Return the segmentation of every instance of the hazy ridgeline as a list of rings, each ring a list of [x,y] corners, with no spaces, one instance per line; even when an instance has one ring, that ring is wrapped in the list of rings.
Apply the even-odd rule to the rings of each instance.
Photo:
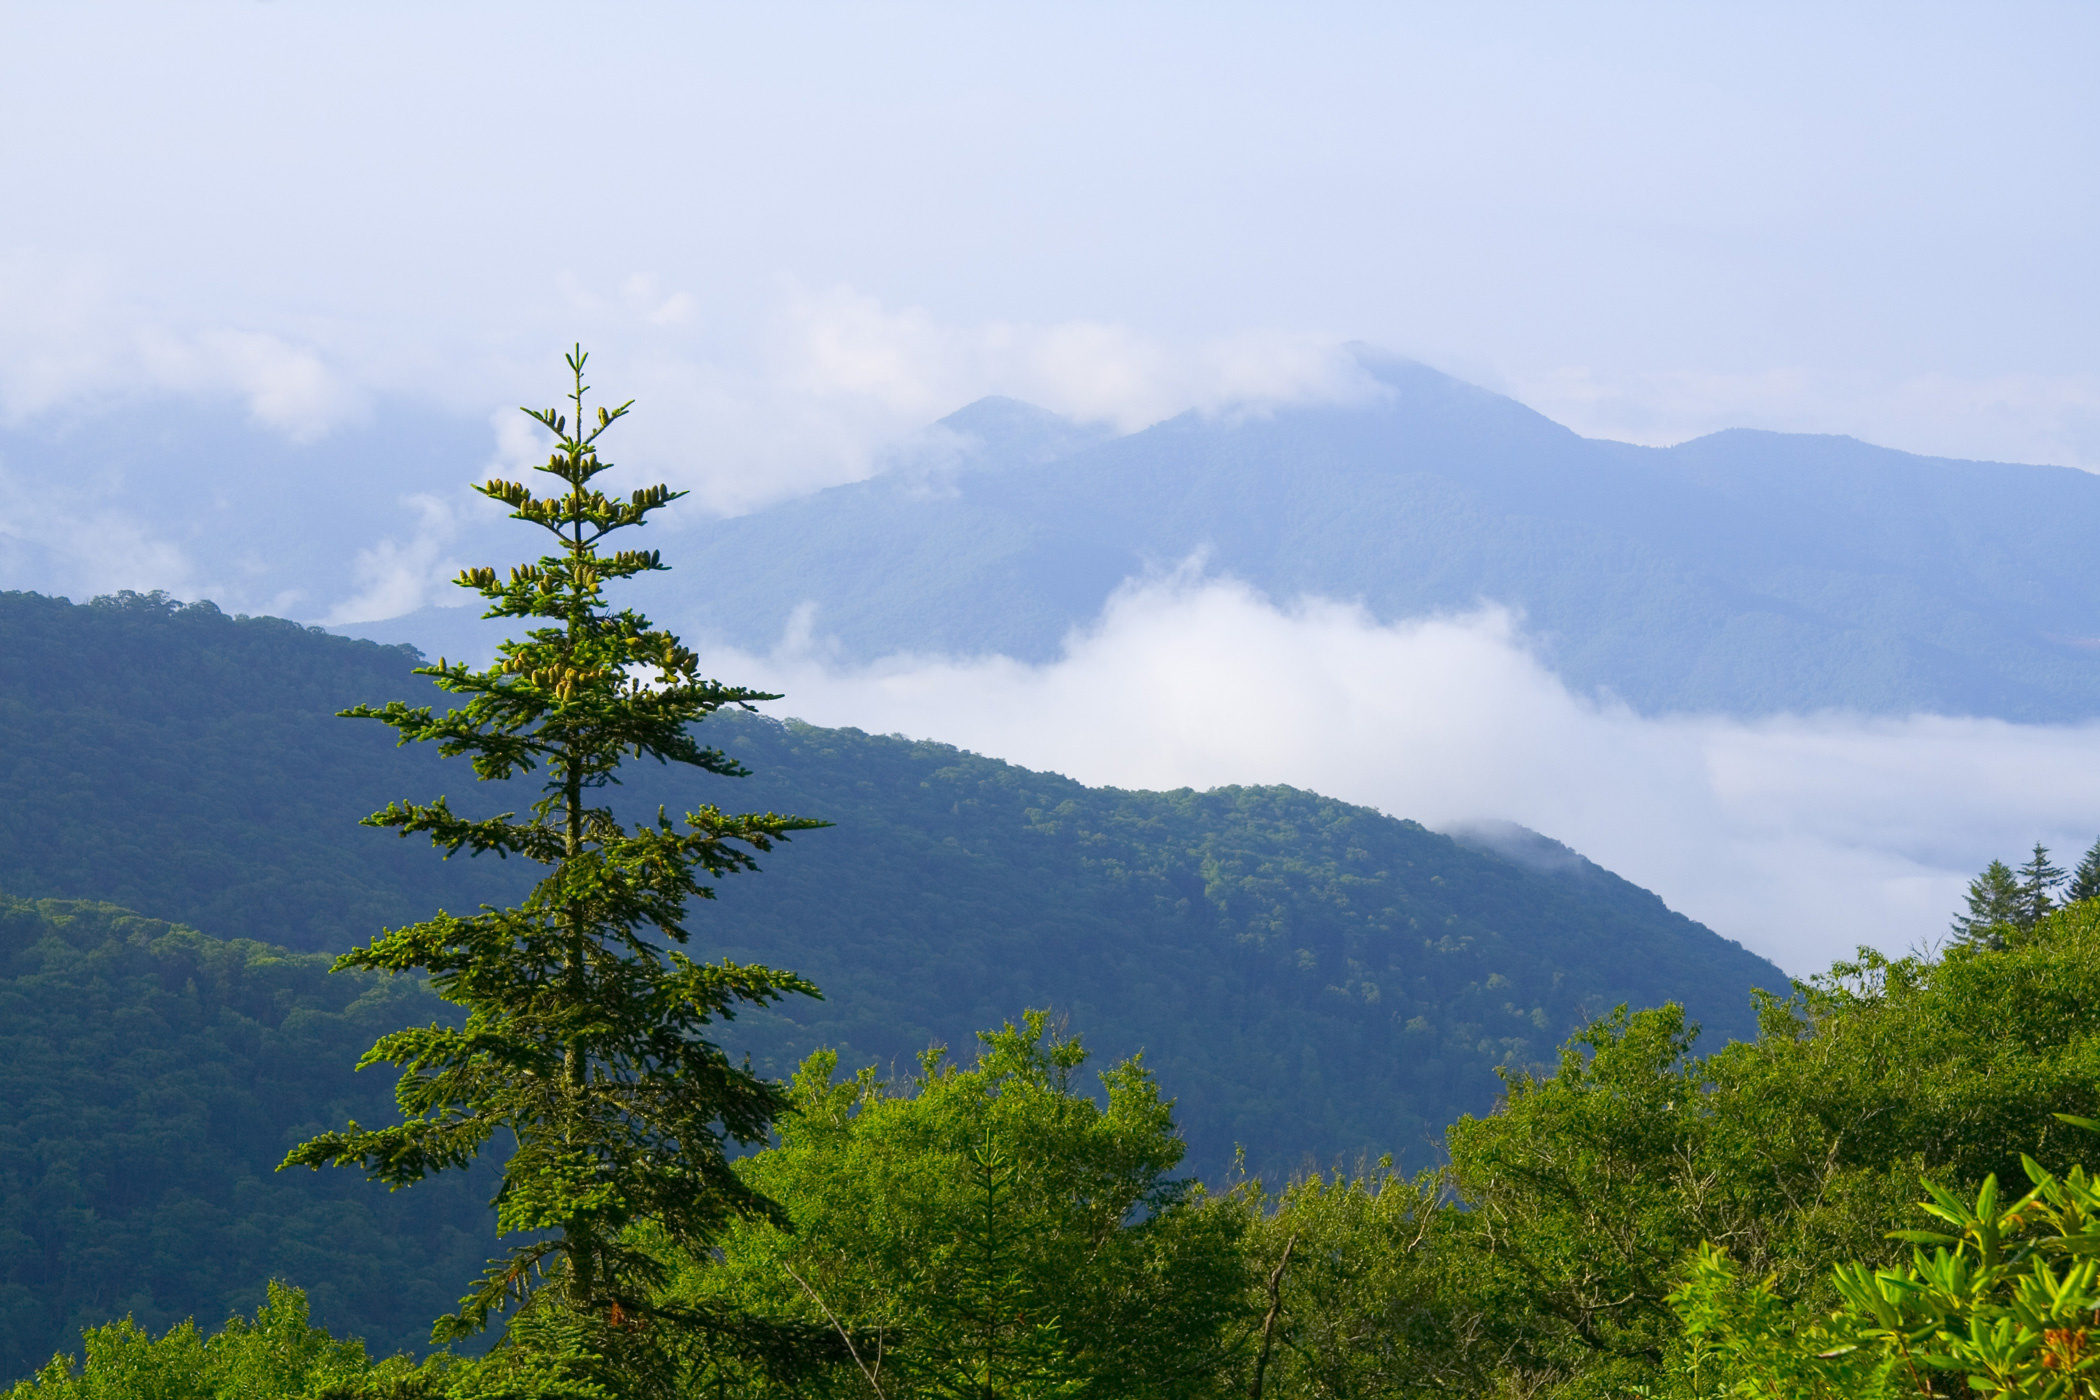
[[[1579,693],[1602,689],[1643,713],[1981,715],[2029,723],[2077,722],[2100,715],[2099,583],[2086,565],[2087,542],[2100,528],[2100,479],[2079,469],[1928,458],[1846,438],[1732,429],[1661,449],[1582,437],[1519,403],[1422,366],[1358,347],[1365,381],[1354,401],[1189,414],[1119,437],[1009,399],[984,399],[940,422],[883,474],[727,519],[690,523],[676,540],[680,556],[710,560],[710,571],[668,574],[653,609],[696,643],[725,642],[761,654],[781,643],[801,607],[821,655],[850,663],[896,652],[1054,659],[1070,630],[1093,623],[1118,586],[1199,559],[1208,572],[1243,580],[1279,603],[1304,595],[1359,602],[1384,623],[1497,603],[1514,611],[1554,671]],[[501,638],[457,607],[351,628],[363,636],[485,649]]]

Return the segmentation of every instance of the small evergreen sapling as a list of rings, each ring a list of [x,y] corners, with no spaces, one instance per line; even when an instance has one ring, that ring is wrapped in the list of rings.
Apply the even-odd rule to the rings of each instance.
[[[2100,840],[2096,840],[2094,844],[2084,855],[2071,877],[2067,895],[2067,902],[2075,903],[2100,897]]]
[[[2036,842],[2030,860],[2019,869],[2019,927],[2031,928],[2056,907],[2054,892],[2066,882],[2066,871],[2050,863],[2048,847]]]
[[[1966,897],[1967,912],[1954,917],[1951,931],[1964,943],[1989,947],[2003,947],[2002,929],[2007,926],[2019,927],[2023,915],[2019,880],[2013,870],[2002,861],[1994,860],[1969,885]]]
[[[443,911],[344,955],[338,967],[427,972],[435,991],[468,1012],[465,1027],[416,1027],[381,1037],[359,1064],[397,1064],[401,1125],[327,1132],[291,1151],[284,1166],[356,1165],[394,1189],[470,1163],[499,1132],[515,1138],[496,1201],[499,1231],[537,1236],[498,1261],[433,1333],[439,1342],[471,1334],[508,1306],[528,1307],[546,1294],[613,1327],[648,1315],[664,1271],[627,1230],[643,1219],[696,1255],[735,1217],[779,1215],[729,1168],[724,1144],[763,1142],[785,1097],[706,1040],[703,1029],[739,1006],[817,990],[802,978],[761,967],[698,963],[684,955],[686,901],[713,895],[704,879],[755,868],[754,857],[791,833],[825,824],[776,814],[728,815],[713,806],[628,827],[597,799],[627,758],[651,758],[732,777],[746,770],[693,738],[691,727],[719,709],[778,697],[702,678],[695,654],[633,610],[610,610],[604,586],[664,567],[655,551],[600,552],[600,543],[683,495],[658,484],[617,499],[591,484],[606,469],[595,444],[629,404],[585,418],[584,353],[572,351],[574,427],[560,410],[526,411],[557,438],[543,471],[561,483],[558,494],[537,496],[524,484],[494,479],[476,488],[555,537],[555,551],[500,578],[492,568],[467,569],[458,580],[490,601],[485,617],[543,620],[483,670],[443,661],[421,670],[467,703],[445,714],[396,702],[342,712],[391,725],[403,742],[435,742],[446,757],[469,756],[477,780],[545,775],[529,817],[461,818],[445,801],[392,803],[366,824],[427,836],[447,853],[519,855],[552,868],[520,906],[457,916]]]

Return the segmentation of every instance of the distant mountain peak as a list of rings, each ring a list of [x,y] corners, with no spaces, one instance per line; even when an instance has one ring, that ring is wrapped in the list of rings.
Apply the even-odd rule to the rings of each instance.
[[[1069,417],[1020,399],[1002,395],[988,395],[972,402],[939,420],[935,426],[989,440],[1013,436],[1076,430],[1079,425]]]
[[[1437,420],[1453,428],[1501,433],[1517,432],[1557,443],[1579,437],[1573,430],[1509,396],[1456,377],[1430,365],[1363,342],[1351,342],[1344,347],[1359,367],[1389,393],[1388,411],[1418,421]]]
[[[937,421],[906,446],[891,470],[919,474],[993,470],[1040,465],[1120,435],[1108,425],[1084,423],[1033,404],[1006,396],[994,395],[981,398]]]
[[[1347,347],[1375,391],[1241,413],[1195,410],[1122,436],[1004,396],[977,400],[926,430],[918,457],[900,453],[882,475],[693,530],[719,567],[664,580],[657,604],[706,641],[767,650],[806,602],[845,661],[926,651],[1052,662],[1126,581],[1201,552],[1210,568],[1278,598],[1354,599],[1382,623],[1500,603],[1521,615],[1549,665],[1578,693],[1606,691],[1643,713],[1934,713],[2056,723],[2100,718],[2100,650],[2080,645],[2100,607],[2089,542],[2100,525],[2100,478],[2071,468],[1987,464],[1916,456],[1842,437],[1731,428],[1665,449],[1583,437],[1514,400],[1376,346]],[[473,614],[464,608],[361,634],[433,648]]]

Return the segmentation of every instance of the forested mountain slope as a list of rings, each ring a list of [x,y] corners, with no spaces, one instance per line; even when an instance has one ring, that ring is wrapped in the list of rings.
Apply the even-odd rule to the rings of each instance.
[[[849,660],[900,650],[1054,657],[1069,628],[1092,621],[1120,582],[1203,552],[1210,570],[1246,579],[1281,601],[1305,593],[1362,601],[1385,620],[1494,602],[1518,609],[1554,667],[1578,688],[1605,687],[1644,711],[1933,711],[2051,722],[2100,716],[2100,577],[2087,564],[2088,543],[2100,530],[2100,478],[2077,470],[1925,458],[1836,437],[1731,430],[1662,450],[1583,438],[1515,402],[1417,365],[1362,352],[1379,392],[1358,404],[1285,407],[1264,415],[1185,415],[1110,442],[1087,442],[1050,414],[989,399],[947,419],[941,430],[975,450],[689,530],[678,551],[710,559],[704,600],[674,574],[656,611],[688,632],[762,650],[778,643],[796,607],[813,602],[813,631]],[[461,610],[434,610],[365,632],[434,647],[466,622]]]
[[[905,1064],[932,1040],[954,1044],[1033,1005],[1053,1007],[1104,1056],[1142,1050],[1176,1096],[1197,1169],[1216,1173],[1240,1143],[1258,1167],[1386,1149],[1421,1159],[1446,1121],[1494,1101],[1497,1064],[1541,1062],[1584,1019],[1617,1003],[1680,1000],[1718,1036],[1750,1032],[1749,988],[1786,984],[1780,971],[1588,862],[1520,863],[1371,811],[1287,788],[1151,793],[1098,789],[932,744],[746,718],[714,721],[709,732],[756,774],[738,781],[649,773],[615,797],[633,814],[706,802],[827,817],[838,826],[799,837],[695,914],[700,951],[796,969],[816,979],[827,997],[738,1024],[727,1041],[776,1074],[817,1045],[838,1045],[851,1060]],[[459,808],[524,808],[532,789],[477,790],[466,767],[391,746],[382,726],[333,719],[335,708],[423,691],[407,655],[278,623],[136,597],[81,607],[19,593],[0,596],[5,748],[0,750],[0,889],[21,897],[105,897],[218,934],[332,951],[443,904],[458,909],[520,893],[527,870],[487,859],[445,861],[355,821],[391,797],[451,795]]]
[[[415,982],[328,973],[329,958],[210,938],[107,905],[0,898],[0,1376],[22,1376],[77,1339],[79,1328],[128,1314],[157,1331],[193,1315],[208,1326],[260,1303],[266,1279],[285,1278],[310,1291],[317,1320],[365,1336],[380,1350],[425,1346],[430,1322],[493,1251],[487,1173],[432,1181],[393,1195],[352,1173],[273,1172],[292,1142],[349,1117],[385,1122],[392,1111],[390,1074],[352,1074],[355,1059],[379,1033],[451,1012]]]
[[[818,1045],[838,1045],[848,1060],[903,1061],[931,1040],[954,1044],[1032,1004],[1056,1007],[1097,1050],[1113,1057],[1141,1050],[1173,1095],[1198,1170],[1215,1174],[1239,1143],[1263,1169],[1373,1149],[1425,1161],[1448,1120],[1494,1102],[1496,1064],[1545,1062],[1570,1031],[1619,1002],[1685,1001],[1717,1037],[1751,1035],[1749,986],[1784,987],[1779,970],[1666,908],[1658,898],[1584,861],[1557,874],[1531,869],[1369,810],[1286,787],[1157,793],[1096,789],[937,745],[761,721],[735,725],[732,748],[756,773],[746,784],[756,807],[816,813],[838,822],[769,860],[762,878],[727,881],[706,922],[731,955],[797,968],[827,990],[824,1004],[790,1004],[738,1033],[776,1073]]]
[[[454,778],[431,751],[397,748],[383,727],[331,719],[334,711],[361,700],[438,695],[408,671],[417,663],[408,651],[330,638],[282,619],[231,619],[207,603],[187,607],[133,595],[82,606],[30,593],[0,593],[0,890],[19,896],[104,899],[229,937],[256,938],[309,950],[339,950],[442,900],[470,906],[515,888],[509,872],[489,863],[446,862],[353,825],[366,812]]]

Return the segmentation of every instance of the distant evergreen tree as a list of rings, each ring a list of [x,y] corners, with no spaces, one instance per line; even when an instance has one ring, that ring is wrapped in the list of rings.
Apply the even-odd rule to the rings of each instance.
[[[2100,897],[2100,840],[2096,840],[2094,844],[2085,854],[2072,875],[2067,893],[2067,902],[2079,902]]]
[[[1952,928],[1957,938],[1966,943],[1997,948],[2004,946],[2002,930],[2007,926],[2019,927],[2023,909],[2020,883],[2013,870],[2002,861],[1994,860],[1969,885],[1966,898],[1967,912],[1954,918]]]
[[[2019,913],[2015,922],[2022,928],[2031,928],[2056,907],[2054,892],[2063,885],[2067,877],[2064,870],[2050,863],[2048,847],[2037,841],[2030,858],[2019,870]]]
[[[746,869],[778,839],[825,823],[775,815],[729,815],[709,804],[674,823],[661,812],[629,829],[593,799],[631,755],[741,777],[738,763],[696,742],[689,727],[720,709],[778,697],[702,678],[695,654],[633,610],[610,611],[604,585],[665,567],[654,550],[600,554],[599,543],[683,495],[656,484],[619,500],[590,485],[606,469],[595,442],[630,404],[585,418],[584,352],[570,353],[575,426],[558,410],[526,411],[558,439],[545,471],[564,488],[550,497],[500,479],[476,488],[558,539],[559,551],[508,572],[470,568],[458,580],[490,601],[486,617],[547,619],[481,671],[442,661],[421,671],[468,703],[444,714],[398,702],[343,711],[470,760],[480,781],[544,772],[529,820],[461,818],[446,803],[394,802],[366,823],[427,836],[447,853],[518,855],[552,868],[520,905],[460,917],[443,911],[344,955],[338,967],[426,972],[435,991],[468,1011],[464,1028],[412,1027],[381,1038],[360,1062],[400,1065],[400,1126],[326,1132],[292,1151],[283,1165],[355,1165],[394,1188],[470,1163],[499,1132],[516,1140],[497,1199],[499,1231],[536,1237],[495,1262],[433,1338],[456,1339],[486,1327],[491,1314],[554,1300],[616,1351],[647,1317],[664,1270],[627,1230],[644,1218],[696,1256],[735,1217],[779,1217],[779,1209],[730,1170],[725,1145],[761,1143],[786,1102],[780,1089],[733,1064],[702,1030],[738,1007],[817,990],[799,977],[756,966],[697,963],[681,953],[687,900],[712,897],[703,879]]]

